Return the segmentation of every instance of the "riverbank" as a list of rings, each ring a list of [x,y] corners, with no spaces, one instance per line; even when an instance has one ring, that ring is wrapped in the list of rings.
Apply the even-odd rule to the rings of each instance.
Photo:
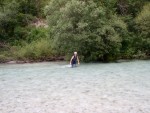
[[[62,57],[53,57],[46,59],[39,60],[41,59],[37,60],[13,60],[11,59],[7,60],[3,60],[3,62],[0,58],[0,64],[6,63],[7,64],[18,64],[31,63],[45,62],[52,61],[65,61],[65,57],[61,56]]]
[[[34,63],[47,62],[53,62],[62,61],[66,61],[64,57],[56,57],[58,58],[53,58],[45,60],[34,60],[36,61],[32,60],[13,60],[2,62],[0,62],[0,64],[21,64],[30,63]],[[143,58],[144,59],[120,59],[112,62],[118,63],[127,62],[139,60],[150,60],[150,58],[145,58],[147,59]],[[105,61],[104,63],[106,63]]]
[[[49,46],[49,45],[45,39],[44,42],[44,46],[38,46],[33,46],[33,47],[29,45],[27,47],[23,48],[15,47],[11,47],[6,49],[6,46],[4,49],[4,47],[0,49],[0,63],[15,64],[29,63],[40,62],[58,61],[64,61],[69,60],[71,56],[70,55],[64,56],[56,55],[56,53],[52,53],[54,52],[49,48],[46,47]],[[101,60],[95,62],[124,62],[132,60],[146,60],[150,59],[150,54],[147,54],[141,53],[136,55],[130,56],[120,56],[119,58],[115,59],[112,58],[114,57],[108,58],[110,59],[106,61],[101,59]],[[83,61],[83,56],[81,55],[79,55],[81,61]],[[40,44],[42,43],[42,45],[43,45],[43,40]],[[32,44],[34,45],[38,44],[36,43]],[[94,61],[90,61],[88,62],[92,62]],[[34,48],[35,47],[37,48]]]

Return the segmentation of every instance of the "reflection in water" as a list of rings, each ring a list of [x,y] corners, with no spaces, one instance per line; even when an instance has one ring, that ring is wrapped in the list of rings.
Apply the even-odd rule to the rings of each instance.
[[[74,68],[70,68],[65,62],[52,62],[42,63],[9,65],[7,64],[0,64],[0,109],[1,113],[150,113],[150,61],[133,61],[135,62],[113,63],[96,63],[82,64],[78,67]]]

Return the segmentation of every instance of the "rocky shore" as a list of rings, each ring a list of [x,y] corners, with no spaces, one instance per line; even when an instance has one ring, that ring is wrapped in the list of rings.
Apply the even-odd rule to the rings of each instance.
[[[32,60],[13,60],[11,59],[0,61],[0,63],[13,64],[19,64],[30,63],[39,62],[52,61],[64,61],[65,59],[65,57],[63,56],[59,57],[53,57],[46,59]]]

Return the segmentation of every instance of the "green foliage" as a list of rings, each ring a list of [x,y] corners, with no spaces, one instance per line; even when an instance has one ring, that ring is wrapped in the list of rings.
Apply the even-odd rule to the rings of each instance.
[[[21,39],[21,40],[26,38],[24,37],[28,35],[26,28],[29,24],[38,17],[43,17],[43,11],[42,9],[47,2],[49,0],[20,0],[22,1],[18,0],[9,1],[11,0],[7,0],[5,1],[0,1],[0,41],[7,41],[11,42],[15,40]]]
[[[10,51],[7,51],[10,49],[7,47],[3,48],[5,47],[1,47],[0,50],[0,63],[3,63],[12,59],[13,59],[12,55]]]
[[[22,45],[22,42],[32,43],[30,42],[35,41],[43,38],[47,38],[48,36],[47,37],[48,33],[47,28],[43,28],[41,27],[37,28],[33,26],[23,27],[18,26],[18,28],[17,26],[14,30],[14,36],[16,40],[10,43],[13,45]]]
[[[17,22],[17,26],[25,27],[33,21],[36,20],[36,19],[37,18],[32,15],[28,14],[18,13],[16,16]]]
[[[17,11],[15,10],[17,7],[17,3],[15,2],[11,2],[13,3],[8,4],[5,9],[4,12],[0,12],[0,30],[1,38],[6,40],[6,38],[7,38],[11,35],[12,35],[14,28],[15,27],[17,23],[17,19],[15,18],[17,13]]]
[[[42,60],[50,58],[52,55],[52,51],[51,44],[50,40],[43,38],[44,39],[40,39],[36,41],[32,41],[29,45],[28,43],[24,45],[14,52],[14,57],[15,55],[16,59],[25,60]]]
[[[1,54],[0,55],[0,63],[3,63],[9,59],[5,56],[6,55]]]
[[[140,12],[144,4],[150,0],[111,0],[113,1],[117,1],[115,7],[117,10],[116,10],[118,14],[125,15],[130,15],[131,16],[136,17],[137,13]]]
[[[24,14],[20,13],[18,9],[19,7],[19,3],[18,3],[14,1],[11,2],[5,5],[5,7],[4,11],[0,12],[0,33],[1,35],[0,40],[3,41],[7,41],[9,40],[10,42],[14,40],[18,39],[18,37],[15,37],[15,35],[19,35],[19,37],[24,28],[21,27],[25,27],[28,23],[29,24],[30,21],[33,20],[33,16],[32,15]],[[21,29],[20,33],[17,32],[19,32],[19,28],[21,28],[20,31]],[[22,38],[22,34],[21,36],[20,38]],[[16,33],[18,34],[15,34]]]
[[[128,2],[128,14],[133,15],[131,16],[136,17],[138,13],[142,10],[144,4],[149,2],[149,0],[127,0]]]
[[[140,39],[139,44],[140,42],[140,48],[141,46],[140,50],[147,53],[148,55],[150,52],[150,3],[146,4],[143,8],[143,9],[136,18],[135,20],[136,24],[136,28],[138,31],[138,35],[140,36],[138,36]]]
[[[96,60],[109,61],[121,58],[141,58],[150,55],[150,4],[149,0],[0,0],[0,45],[2,41],[2,43],[11,46],[8,48],[4,46],[4,48],[0,50],[0,59],[6,60],[13,58],[28,60],[28,59],[35,60],[41,59],[43,60],[49,58],[52,54],[56,56],[60,56],[65,55],[67,59],[72,55],[73,51],[78,51],[80,58],[86,61],[94,61]],[[50,28],[44,28],[44,26],[39,26],[43,22],[39,21],[44,19],[46,17]]]
[[[41,28],[31,27],[30,31],[29,29],[28,31],[28,35],[26,37],[27,42],[30,43],[33,41],[35,41],[43,38],[47,38],[48,36],[47,37],[48,33],[48,32],[46,28],[42,28],[41,26]]]
[[[20,12],[24,14],[30,14],[34,16],[43,16],[43,12],[42,9],[47,2],[49,0],[23,0],[19,1],[21,0],[16,0],[19,4],[19,12]]]
[[[52,33],[51,33],[54,39],[54,46],[60,53],[64,54],[77,50],[82,55],[86,57],[83,59],[88,61],[101,59],[105,60],[109,59],[109,55],[110,57],[111,55],[112,59],[116,58],[120,50],[122,38],[120,34],[121,32],[126,30],[126,24],[116,15],[110,12],[108,12],[106,8],[98,5],[94,2],[91,0],[87,2],[76,0],[72,0],[65,3],[64,3],[62,8],[58,7],[57,11],[52,13],[52,15],[48,16],[49,23],[51,30],[52,28]],[[49,6],[47,6],[47,11],[48,7],[53,8],[57,8],[55,6],[59,5],[52,0]],[[59,18],[53,20],[51,19],[49,20],[50,17]]]
[[[143,9],[136,18],[135,20],[137,25],[137,30],[138,28],[140,32],[141,30],[141,35],[145,35],[143,36],[146,37],[150,36],[150,3],[148,4],[146,4],[143,8]]]

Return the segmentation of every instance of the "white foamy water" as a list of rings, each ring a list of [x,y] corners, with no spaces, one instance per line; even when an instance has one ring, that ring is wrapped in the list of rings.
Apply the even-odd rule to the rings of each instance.
[[[23,64],[0,64],[0,113],[150,113],[150,61],[132,61],[134,62],[114,63],[92,63],[82,64],[76,68],[69,68],[66,62],[49,62],[45,63]]]

